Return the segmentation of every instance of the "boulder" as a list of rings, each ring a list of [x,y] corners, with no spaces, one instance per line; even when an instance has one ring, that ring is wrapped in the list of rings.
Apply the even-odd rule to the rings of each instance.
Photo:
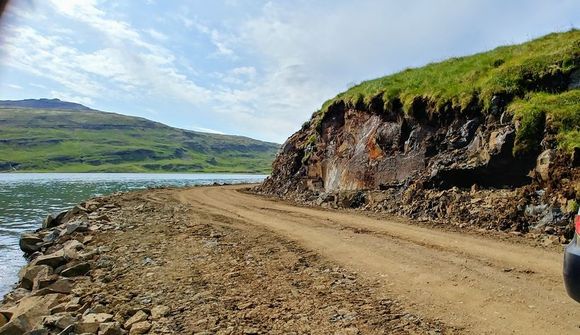
[[[81,321],[82,322],[77,322],[74,327],[74,333],[72,334],[97,334],[97,333],[99,329],[99,324],[97,323],[92,323]]]
[[[144,334],[148,332],[151,328],[151,324],[147,321],[143,321],[135,323],[131,327],[129,333],[129,335],[135,335]]]
[[[85,208],[90,212],[92,212],[98,209],[101,205],[101,204],[99,201],[95,200],[89,200],[82,204],[84,208]]]
[[[83,276],[87,274],[90,271],[91,267],[90,263],[84,262],[83,262],[71,266],[66,268],[60,272],[61,275],[65,277],[72,277]]]
[[[54,242],[59,238],[61,234],[61,230],[54,228],[47,234],[43,237],[43,241],[48,244],[52,244]]]
[[[28,296],[32,293],[28,290],[20,287],[13,290],[6,294],[4,298],[4,302],[10,302],[14,303],[17,302],[23,298]]]
[[[125,322],[124,327],[124,328],[128,329],[131,328],[132,325],[139,322],[146,321],[148,318],[148,314],[141,310],[139,310],[130,318]]]
[[[54,227],[58,225],[58,223],[55,219],[51,214],[48,214],[44,220],[43,219],[42,228],[45,229],[49,229]]]
[[[545,181],[547,181],[549,177],[549,171],[550,165],[554,157],[554,151],[552,150],[546,150],[540,154],[537,158],[536,167],[535,166],[535,171],[540,180]]]
[[[9,320],[7,316],[2,313],[0,313],[0,327],[4,326]]]
[[[105,313],[92,313],[83,316],[81,321],[83,322],[92,323],[99,323],[109,322],[113,320],[113,315]]]
[[[84,218],[79,219],[72,222],[68,222],[64,225],[64,229],[61,233],[61,236],[68,235],[69,235],[75,232],[84,232],[88,231],[89,227],[88,224]]]
[[[19,335],[23,334],[27,332],[28,325],[26,324],[21,324],[20,320],[13,320],[0,327],[0,335]]]
[[[53,270],[50,266],[46,265],[31,265],[23,268],[20,272],[20,287],[29,290],[35,289],[42,288],[39,282],[40,279],[48,277],[53,274]]]
[[[63,244],[63,251],[66,257],[70,259],[79,259],[80,257],[78,252],[83,249],[84,249],[84,245],[80,242],[76,240],[73,239],[68,241]]]
[[[67,223],[77,216],[87,213],[87,209],[81,206],[77,205],[70,210],[66,212],[65,212],[63,216],[62,214],[61,223]]]
[[[52,308],[51,307],[50,313],[51,315],[65,312],[66,310],[66,303],[60,303],[60,304]]]
[[[41,326],[43,317],[49,315],[50,309],[58,304],[59,294],[49,294],[51,295],[39,296],[31,296],[21,299],[18,305],[10,310],[13,314],[9,322],[0,328],[0,335],[17,334],[22,334],[37,328]]]
[[[100,324],[98,334],[101,335],[122,335],[124,331],[122,331],[119,323],[117,322],[106,322]]]
[[[58,280],[59,276],[54,274],[52,275],[44,275],[37,277],[33,286],[33,291],[35,290],[39,290],[47,288],[49,286]],[[52,293],[54,293],[51,291],[49,291],[45,294]]]
[[[51,328],[56,328],[62,330],[66,329],[68,327],[73,324],[77,321],[77,317],[74,316],[70,313],[63,312],[43,317],[43,326]]]
[[[47,287],[49,290],[55,293],[70,294],[72,291],[73,286],[73,282],[71,279],[65,278],[63,279],[59,279]]]
[[[64,254],[64,251],[60,250],[51,254],[39,256],[30,263],[32,265],[47,265],[54,269],[67,263],[67,260]]]
[[[169,307],[161,305],[160,305],[151,309],[151,316],[153,320],[157,320],[166,316],[171,312],[169,311],[171,311]]]
[[[25,233],[21,235],[21,237],[19,243],[20,248],[24,253],[29,254],[40,250],[41,248],[41,244],[43,243],[43,239],[38,236],[38,235],[30,233]]]

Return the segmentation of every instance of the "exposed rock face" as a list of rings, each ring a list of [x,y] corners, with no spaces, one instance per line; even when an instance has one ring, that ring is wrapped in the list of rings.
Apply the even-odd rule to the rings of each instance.
[[[340,104],[331,107],[321,120],[318,130],[311,126],[296,133],[288,140],[274,163],[272,177],[264,184],[264,189],[280,193],[286,193],[292,190],[284,185],[298,183],[299,190],[326,191],[377,189],[420,179],[433,187],[446,188],[454,186],[469,187],[474,184],[498,187],[508,185],[522,185],[531,181],[527,174],[536,162],[529,157],[513,157],[512,152],[515,140],[515,126],[505,114],[501,114],[502,107],[497,107],[499,115],[484,115],[476,111],[468,112],[451,112],[447,115],[430,116],[425,113],[416,117],[405,116],[401,110],[391,113],[352,109]]]
[[[349,107],[340,102],[330,106],[324,115],[314,115],[312,120],[288,139],[274,162],[272,175],[256,191],[287,197],[319,205],[326,203],[338,207],[364,207],[415,217],[432,217],[437,201],[432,195],[451,189],[461,200],[450,201],[455,207],[443,208],[439,217],[457,217],[460,223],[473,223],[481,211],[476,208],[470,209],[472,214],[460,214],[479,200],[469,203],[470,199],[487,197],[490,190],[510,189],[515,191],[501,193],[507,202],[503,208],[498,208],[490,219],[500,229],[526,230],[530,226],[536,226],[538,217],[521,223],[525,206],[544,203],[553,208],[566,207],[566,203],[579,197],[580,173],[575,158],[558,151],[554,137],[547,126],[540,146],[525,154],[513,155],[517,143],[516,134],[519,125],[505,109],[507,101],[504,97],[495,97],[489,112],[483,113],[478,103],[465,110],[450,110],[436,114],[419,100],[413,116],[404,114],[401,108],[390,111],[362,107]],[[369,192],[383,193],[383,201],[369,203]],[[544,188],[548,191],[539,196],[533,192]],[[568,218],[565,213],[560,219],[565,223]]]

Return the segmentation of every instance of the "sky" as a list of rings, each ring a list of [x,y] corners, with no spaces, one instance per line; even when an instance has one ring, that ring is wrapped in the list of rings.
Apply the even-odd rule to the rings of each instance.
[[[90,0],[20,0],[12,2],[0,25],[0,99],[53,98],[81,103],[95,109],[143,117],[183,129],[240,135],[281,143],[301,126],[325,101],[359,82],[454,56],[460,56],[488,50],[500,45],[520,43],[554,31],[563,31],[580,26],[580,0],[574,0],[318,0],[269,1],[255,0],[164,0],[122,1]]]

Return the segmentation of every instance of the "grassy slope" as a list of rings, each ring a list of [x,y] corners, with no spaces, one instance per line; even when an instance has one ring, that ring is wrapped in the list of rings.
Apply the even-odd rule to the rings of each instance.
[[[269,172],[271,162],[278,148],[277,144],[263,142],[243,137],[192,132],[173,128],[144,119],[116,114],[92,111],[48,110],[13,108],[0,108],[0,166],[15,163],[19,164],[18,170],[73,172],[153,172],[157,171],[192,172],[236,172],[265,173]]]
[[[561,142],[561,146],[568,149],[580,145],[578,115],[578,92],[570,94],[558,94],[566,88],[558,85],[558,78],[564,78],[573,70],[580,67],[580,30],[573,30],[563,33],[553,33],[523,44],[499,47],[491,51],[430,64],[420,68],[405,70],[395,74],[364,82],[342,93],[324,103],[318,115],[323,115],[331,104],[343,101],[347,106],[368,108],[373,100],[382,102],[384,110],[392,110],[394,106],[401,105],[405,113],[413,115],[414,102],[418,99],[426,101],[433,114],[448,108],[463,110],[474,103],[479,104],[484,111],[489,110],[493,96],[500,95],[517,100],[511,110],[516,112],[516,116],[524,120],[524,128],[533,128],[533,124],[541,114],[537,109],[544,109],[544,113],[551,114]],[[519,145],[519,149],[526,150],[525,144]],[[559,111],[552,113],[553,107]],[[521,140],[526,134],[520,134]],[[535,94],[542,91],[548,92]]]

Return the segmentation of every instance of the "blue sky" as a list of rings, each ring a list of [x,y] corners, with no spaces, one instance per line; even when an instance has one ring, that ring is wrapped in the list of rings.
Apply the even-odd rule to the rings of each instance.
[[[561,31],[580,26],[580,0],[484,0],[326,1],[158,0],[127,1],[73,0],[14,0],[0,26],[0,99],[55,98],[83,103],[96,109],[143,117],[181,128],[241,135],[280,143],[300,127],[322,103],[354,83],[430,62],[486,50],[501,45],[522,42],[553,31]]]

